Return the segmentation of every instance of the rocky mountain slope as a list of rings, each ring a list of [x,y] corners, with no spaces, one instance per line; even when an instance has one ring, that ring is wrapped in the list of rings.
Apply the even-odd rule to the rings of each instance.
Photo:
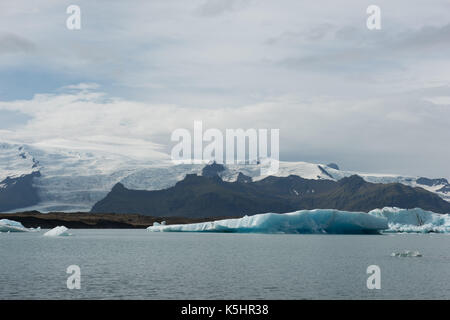
[[[369,211],[376,208],[390,207],[413,208],[417,207],[439,213],[450,213],[450,203],[442,199],[437,195],[422,188],[415,188],[398,183],[370,183],[356,175],[344,178],[338,181],[305,179],[294,175],[286,177],[270,177],[254,182],[243,182],[239,181],[231,182],[224,181],[218,176],[202,176],[190,174],[173,187],[167,189],[154,191],[134,190],[128,189],[121,183],[116,184],[109,194],[93,206],[91,213],[136,213],[148,215],[165,217],[169,216],[190,217],[237,216],[269,212],[284,213],[304,209],[337,209],[351,211]]]

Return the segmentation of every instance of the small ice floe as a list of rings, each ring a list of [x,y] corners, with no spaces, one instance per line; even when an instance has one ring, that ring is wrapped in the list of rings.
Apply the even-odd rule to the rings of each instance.
[[[68,228],[67,228],[64,226],[58,226],[48,231],[43,235],[45,236],[49,236],[53,237],[60,236],[68,236],[73,235],[68,232]]]
[[[25,227],[19,222],[7,219],[1,219],[0,222],[0,232],[10,233],[11,232],[30,232],[34,231],[33,229],[29,229]]]
[[[391,253],[391,256],[394,257],[422,257],[422,254],[418,251],[412,251],[406,250],[402,252],[395,252]]]

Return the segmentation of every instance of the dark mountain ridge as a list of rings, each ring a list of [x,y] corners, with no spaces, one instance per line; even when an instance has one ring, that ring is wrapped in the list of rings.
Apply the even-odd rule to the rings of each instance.
[[[450,203],[442,199],[437,195],[419,187],[413,188],[399,183],[383,184],[370,183],[356,175],[336,181],[330,180],[312,180],[293,175],[286,177],[280,177],[270,176],[262,180],[253,182],[248,179],[239,179],[235,182],[222,181],[218,175],[198,176],[194,174],[189,174],[173,187],[163,190],[149,191],[128,189],[121,183],[116,184],[108,195],[93,206],[91,213],[133,213],[164,217],[203,217],[252,215],[259,213],[271,212],[284,213],[304,209],[335,209],[353,211],[369,211],[373,209],[388,206],[407,208],[413,208],[417,207],[439,213],[450,213]]]
[[[37,190],[33,184],[33,179],[36,177],[40,177],[41,175],[39,171],[36,171],[29,174],[18,176],[20,177],[8,177],[0,182],[0,211],[6,211],[13,210],[17,208],[26,207],[31,206],[36,204],[40,201]]]

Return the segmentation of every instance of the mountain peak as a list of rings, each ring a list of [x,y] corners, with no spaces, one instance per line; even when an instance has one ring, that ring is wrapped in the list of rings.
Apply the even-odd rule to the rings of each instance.
[[[214,160],[214,162],[205,166],[202,170],[202,175],[206,177],[212,177],[217,176],[220,172],[225,171],[226,168],[221,164],[217,164]]]
[[[326,165],[328,166],[327,167],[337,170],[340,170],[338,165],[334,163],[330,163]]]
[[[349,177],[345,177],[339,180],[339,184],[342,186],[350,187],[351,189],[355,189],[355,190],[367,183],[361,176],[357,175],[353,175]]]
[[[252,178],[246,175],[241,172],[240,171],[237,177],[236,182],[241,183],[247,183],[252,182]]]
[[[121,182],[117,182],[119,183],[116,183],[113,187],[111,191],[113,192],[122,191],[127,189]]]

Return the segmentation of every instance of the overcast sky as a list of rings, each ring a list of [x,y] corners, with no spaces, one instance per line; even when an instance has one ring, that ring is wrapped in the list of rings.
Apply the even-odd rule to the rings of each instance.
[[[170,151],[170,133],[177,128],[193,129],[193,120],[202,120],[206,128],[279,128],[281,160],[298,160],[324,163],[336,162],[344,169],[450,178],[450,0],[347,1],[251,0],[162,0],[134,1],[42,0],[33,2],[22,0],[5,0],[0,2],[0,140],[24,143],[65,143],[70,149],[71,143],[96,140],[107,145],[115,141],[127,141],[139,154],[156,143],[163,145],[163,150]],[[68,30],[66,9],[71,3],[81,7],[81,30]],[[368,30],[366,9],[373,3],[381,8],[381,30]]]

